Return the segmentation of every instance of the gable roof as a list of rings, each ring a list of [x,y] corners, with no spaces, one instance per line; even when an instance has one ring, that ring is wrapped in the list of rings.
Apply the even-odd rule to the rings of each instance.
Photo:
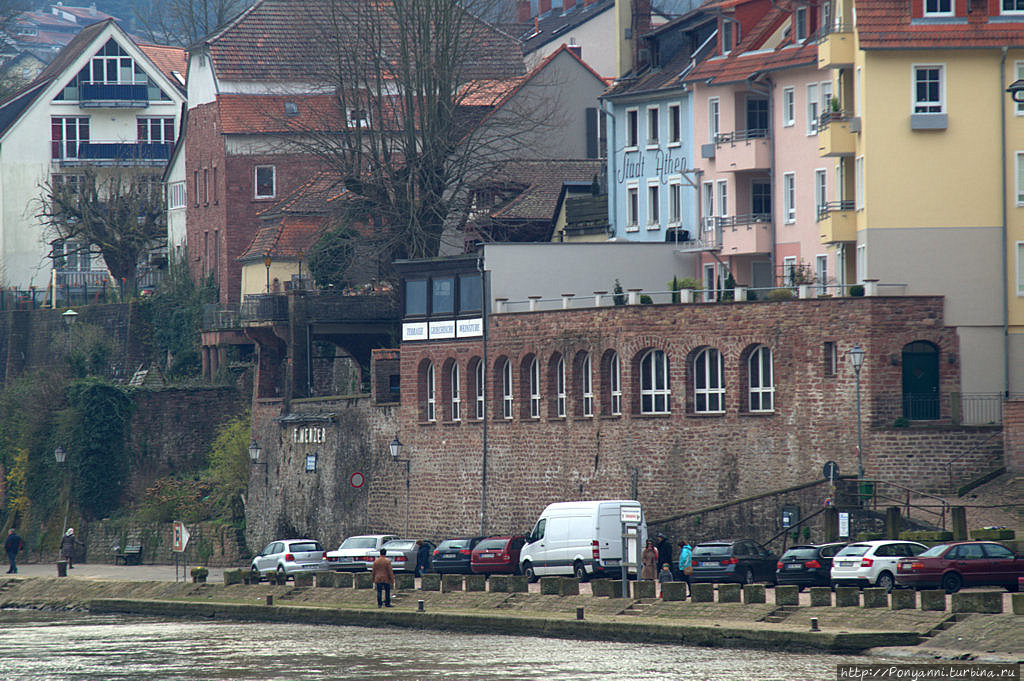
[[[168,80],[174,83],[184,94],[185,90],[184,76],[187,68],[187,54],[183,48],[168,46],[148,44],[136,44],[139,48],[165,76]]]
[[[915,20],[911,18],[911,3],[907,0],[873,0],[856,4],[856,27],[860,48],[865,50],[882,49],[937,49],[1024,47],[1024,16],[1016,15],[999,16],[995,22],[986,16],[984,21],[958,17],[947,21]],[[993,3],[987,3],[990,8]]]
[[[499,165],[491,175],[491,183],[524,187],[518,195],[491,213],[490,218],[503,221],[532,221],[553,219],[561,198],[564,184],[568,182],[589,184],[595,176],[600,176],[604,165],[603,159],[584,159],[580,160],[510,160]]]
[[[508,24],[509,31],[518,36],[525,55],[535,51],[557,40],[565,40],[565,34],[614,8],[615,0],[599,0],[589,5],[583,5],[582,0],[567,12],[556,8],[528,23]]]

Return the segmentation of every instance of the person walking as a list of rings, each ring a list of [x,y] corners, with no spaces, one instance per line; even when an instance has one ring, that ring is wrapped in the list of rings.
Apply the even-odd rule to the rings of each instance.
[[[376,589],[378,608],[385,607],[392,607],[390,599],[391,588],[395,581],[395,576],[390,561],[386,556],[386,550],[381,547],[379,556],[372,565],[372,576]]]
[[[76,549],[76,545],[82,544],[76,539],[73,528],[68,528],[61,540],[60,545],[60,552],[62,557],[67,563],[69,569],[73,569],[73,559]]]
[[[687,589],[689,592],[690,578],[693,572],[692,563],[692,548],[684,539],[678,543],[680,550],[678,561],[679,580],[683,581],[687,583]]]
[[[5,542],[5,546],[10,566],[7,574],[16,574],[18,571],[16,561],[17,553],[23,549],[23,541],[12,527],[9,531],[8,536]]]
[[[423,540],[417,540],[417,560],[414,577],[419,577],[428,572],[430,561],[430,546]]]
[[[653,540],[648,539],[644,550],[641,555],[641,566],[640,580],[654,580],[657,578],[658,566],[658,553]]]
[[[658,561],[659,575],[661,567],[665,565],[669,566],[670,570],[674,567],[672,559],[673,550],[671,542],[664,534],[659,532],[656,536],[657,542],[655,546],[658,553]]]

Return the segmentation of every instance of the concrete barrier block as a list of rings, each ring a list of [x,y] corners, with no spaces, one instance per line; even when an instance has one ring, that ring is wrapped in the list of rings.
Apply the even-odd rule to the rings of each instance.
[[[467,575],[464,581],[465,591],[470,592],[481,592],[486,591],[486,576],[481,574],[475,574],[473,575]]]
[[[496,593],[507,593],[509,590],[509,583],[507,575],[491,575],[488,580],[489,584],[489,591]]]
[[[441,579],[442,575],[435,573],[430,573],[421,575],[420,590],[427,591],[440,591],[441,587]]]
[[[368,589],[373,588],[372,573],[368,572],[359,572],[354,574],[354,583],[356,589]]]
[[[886,589],[877,587],[863,589],[863,608],[883,608],[888,607],[888,594]]]
[[[512,593],[527,593],[529,590],[529,579],[524,575],[512,575],[508,577],[508,590]]]
[[[413,574],[396,574],[395,590],[411,590],[415,589],[415,578]]]
[[[294,575],[294,585],[297,587],[314,587],[314,573],[303,573]]]
[[[641,580],[634,583],[634,598],[643,598],[652,599],[656,597],[656,582],[652,580]]]
[[[592,596],[599,597],[606,597],[610,596],[611,580],[604,578],[596,579],[590,581]]]
[[[860,593],[858,587],[837,587],[835,591],[835,607],[858,607],[860,604]]]
[[[560,583],[561,577],[542,577],[539,579],[540,587],[540,593],[543,595],[559,595],[560,591]]]
[[[924,611],[946,611],[946,594],[944,590],[924,590],[920,592],[920,609]]]
[[[912,589],[894,589],[890,595],[890,607],[892,610],[911,609],[916,609],[917,592]]]
[[[686,582],[667,582],[662,584],[662,599],[666,601],[681,601],[685,600],[687,593],[687,586]]]
[[[609,596],[613,598],[619,598],[623,597],[623,591],[622,580],[608,580],[609,588]],[[627,596],[629,592],[628,583],[627,584]]]
[[[982,592],[960,592],[952,594],[951,601],[951,611],[955,613],[1003,613],[1003,591],[984,591]]]
[[[779,585],[774,588],[775,598],[775,605],[780,606],[784,605],[791,606],[795,606],[799,605],[799,587],[795,585]]]
[[[810,605],[813,607],[832,607],[832,591],[830,587],[810,587],[809,591],[810,595]]]
[[[446,574],[441,577],[441,592],[446,593],[458,591],[463,591],[463,575]]]
[[[1011,595],[1011,599],[1012,611],[1014,615],[1024,615],[1024,593],[1015,593]]]
[[[710,583],[695,583],[690,585],[693,602],[714,602],[714,585]]]
[[[560,582],[559,595],[562,596],[566,596],[579,595],[579,580],[574,577],[563,577]]]
[[[238,570],[225,570],[223,574],[224,582],[225,585],[239,584],[243,583],[247,574],[247,570],[236,569]]]
[[[746,584],[742,586],[742,594],[743,602],[748,604],[755,603],[766,603],[766,599],[765,584]]]
[[[335,586],[339,588],[353,588],[354,584],[354,577],[353,573],[345,572],[337,572],[335,575]]]
[[[726,583],[717,585],[718,591],[718,603],[739,603],[741,600],[741,584]]]
[[[318,588],[335,588],[337,573],[330,571],[322,571],[315,574],[315,586]]]

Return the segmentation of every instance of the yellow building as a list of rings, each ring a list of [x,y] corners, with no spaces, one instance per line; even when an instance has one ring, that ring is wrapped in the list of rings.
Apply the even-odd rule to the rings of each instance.
[[[846,283],[867,282],[882,295],[943,294],[946,298],[946,322],[959,329],[960,353],[928,359],[929,347],[911,347],[909,355],[922,355],[927,374],[934,363],[961,362],[963,396],[1024,392],[1024,104],[1016,104],[1006,90],[1013,81],[1024,77],[1024,0],[836,0],[826,21],[818,54],[819,69],[831,71],[837,100],[823,117],[818,153],[836,161],[836,194],[820,224],[821,241],[837,251]]]

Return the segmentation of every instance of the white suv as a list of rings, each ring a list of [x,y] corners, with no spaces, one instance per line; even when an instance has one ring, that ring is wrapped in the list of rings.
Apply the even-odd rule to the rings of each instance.
[[[833,584],[838,585],[876,586],[890,590],[894,587],[897,564],[900,558],[915,556],[927,550],[926,546],[915,542],[899,540],[876,540],[851,543],[837,553],[833,559],[830,577]]]
[[[374,560],[380,556],[380,549],[389,541],[400,539],[395,535],[360,535],[346,538],[336,551],[327,551],[325,555],[329,569],[340,571],[365,571],[371,567]]]

